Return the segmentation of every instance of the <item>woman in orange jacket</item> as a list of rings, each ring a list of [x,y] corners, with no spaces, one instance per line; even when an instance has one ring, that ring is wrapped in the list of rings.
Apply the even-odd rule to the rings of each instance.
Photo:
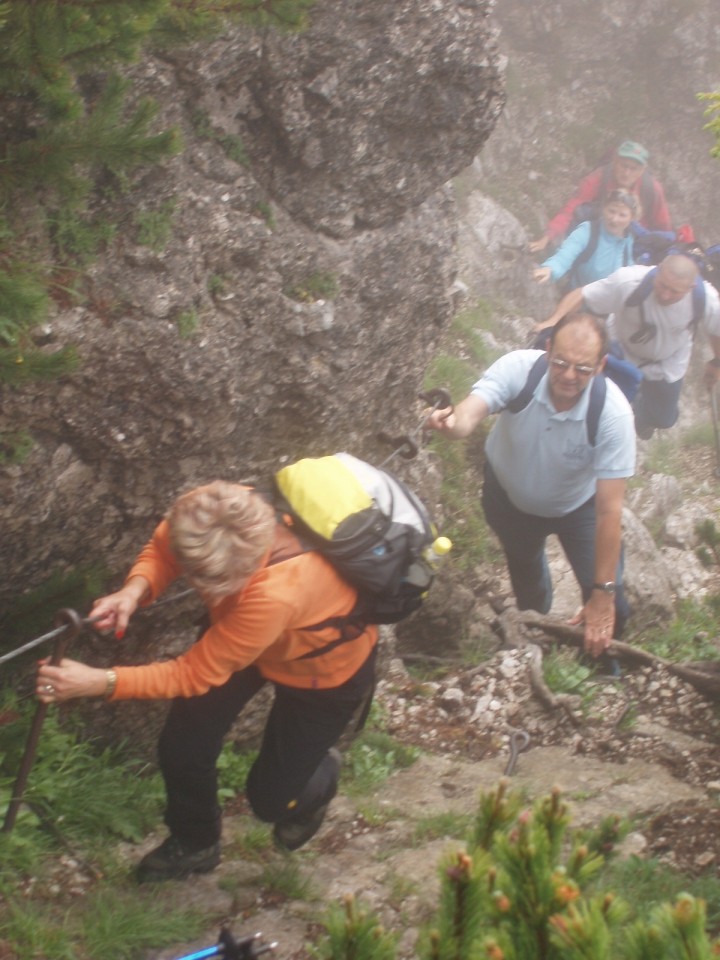
[[[140,881],[182,877],[213,869],[220,861],[220,810],[217,800],[217,761],[224,737],[239,713],[267,681],[273,683],[275,694],[258,756],[246,784],[247,797],[258,818],[274,824],[274,839],[280,847],[295,850],[315,834],[337,789],[341,757],[334,747],[351,719],[372,698],[377,628],[352,621],[357,594],[318,552],[305,550],[291,531],[277,523],[274,511],[257,492],[239,485],[216,481],[179,497],[136,560],[121,590],[96,601],[91,613],[99,630],[112,630],[120,640],[136,607],[153,602],[177,577],[184,576],[203,598],[209,613],[209,626],[190,650],[172,660],[105,670],[65,658],[59,666],[40,665],[36,693],[46,704],[84,696],[104,696],[113,699],[174,699],[159,741],[159,760],[167,795],[165,819],[171,835],[138,864]]]

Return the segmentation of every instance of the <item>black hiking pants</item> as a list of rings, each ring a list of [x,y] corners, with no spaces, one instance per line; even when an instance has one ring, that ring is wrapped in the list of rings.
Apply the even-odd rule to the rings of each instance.
[[[254,812],[262,821],[274,823],[308,814],[332,798],[337,787],[335,765],[328,757],[328,750],[337,743],[350,721],[364,705],[367,709],[374,687],[375,649],[356,673],[339,687],[319,690],[299,689],[273,682],[275,694],[265,727],[260,752],[248,776],[245,793]],[[191,850],[201,850],[220,840],[221,818],[217,795],[217,761],[226,734],[245,705],[267,683],[256,667],[250,666],[232,675],[225,684],[199,696],[174,699],[159,740],[158,755],[167,795],[165,822],[173,836]]]

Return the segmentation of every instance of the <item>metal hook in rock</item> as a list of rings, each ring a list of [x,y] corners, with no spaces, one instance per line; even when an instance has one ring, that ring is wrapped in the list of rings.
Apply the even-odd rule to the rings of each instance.
[[[530,740],[530,735],[524,730],[516,730],[511,733],[510,740],[510,756],[504,771],[504,776],[510,776],[513,774],[519,754],[525,750],[529,744]]]

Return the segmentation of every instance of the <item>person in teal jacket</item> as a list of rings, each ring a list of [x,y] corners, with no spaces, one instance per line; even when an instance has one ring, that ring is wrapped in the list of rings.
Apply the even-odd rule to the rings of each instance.
[[[533,277],[538,283],[557,282],[566,278],[565,287],[570,290],[607,277],[621,267],[633,264],[633,238],[630,227],[637,210],[637,200],[632,193],[614,189],[608,196],[603,204],[599,218],[580,223],[565,240],[555,253],[534,270]]]

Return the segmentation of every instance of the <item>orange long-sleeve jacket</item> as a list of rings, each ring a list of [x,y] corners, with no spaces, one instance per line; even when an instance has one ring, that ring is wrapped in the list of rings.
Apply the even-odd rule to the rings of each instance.
[[[279,525],[275,543],[256,572],[239,592],[228,596],[209,608],[211,626],[191,648],[175,659],[143,665],[115,667],[118,682],[112,699],[159,699],[202,694],[211,687],[223,684],[234,672],[254,663],[265,678],[293,687],[325,689],[339,686],[353,675],[365,661],[377,641],[377,628],[371,624],[356,638],[328,648],[324,653],[302,660],[303,655],[326,647],[339,637],[339,628],[332,626],[317,630],[307,629],[332,617],[343,617],[352,610],[358,594],[317,551],[307,551],[276,563],[270,562],[276,547],[281,544],[287,532]],[[143,602],[149,603],[182,573],[170,547],[167,521],[162,521],[127,576],[143,576],[150,584],[150,592]]]

